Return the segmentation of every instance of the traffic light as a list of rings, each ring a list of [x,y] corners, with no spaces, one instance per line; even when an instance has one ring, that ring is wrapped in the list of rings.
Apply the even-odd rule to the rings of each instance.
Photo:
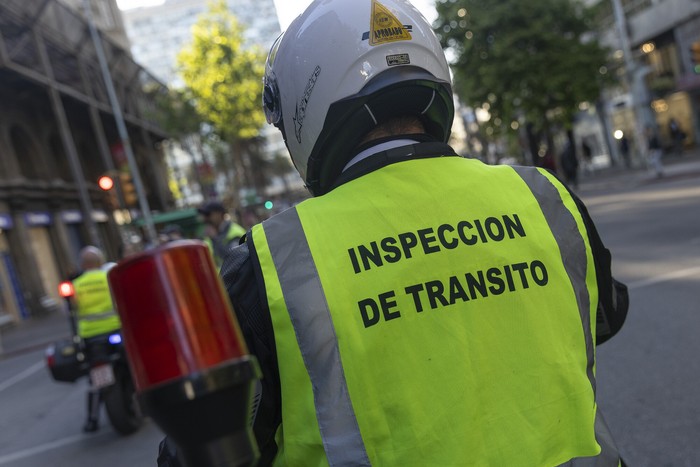
[[[114,186],[114,182],[112,178],[107,175],[103,175],[105,176],[101,176],[98,180],[98,185],[102,190],[107,191],[111,190]]]
[[[123,171],[119,173],[120,184],[124,200],[126,206],[129,207],[135,206],[138,202],[138,197],[130,172]]]
[[[273,208],[273,202],[271,200],[267,200],[264,204],[265,209],[270,210]]]
[[[105,192],[108,204],[110,209],[119,209],[119,203],[117,193],[117,191],[114,186],[114,182],[113,178],[109,175],[103,175],[98,179],[97,183],[100,189],[101,189]]]
[[[697,74],[700,74],[700,40],[699,40],[692,43],[690,47],[691,55],[691,62],[693,67],[693,71]]]

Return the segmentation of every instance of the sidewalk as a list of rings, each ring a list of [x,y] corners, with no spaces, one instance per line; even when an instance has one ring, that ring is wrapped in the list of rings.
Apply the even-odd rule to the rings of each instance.
[[[664,168],[664,177],[657,178],[651,170],[646,168],[609,167],[598,170],[591,174],[579,172],[579,187],[577,191],[581,193],[593,193],[599,191],[608,191],[616,189],[627,189],[649,184],[662,183],[675,180],[700,177],[700,148],[694,148],[685,151],[681,156],[665,156],[663,160]]]
[[[0,327],[0,360],[24,353],[45,348],[51,343],[57,340],[70,338],[71,334],[69,320],[65,311],[60,310],[28,318],[15,324],[10,324]]]

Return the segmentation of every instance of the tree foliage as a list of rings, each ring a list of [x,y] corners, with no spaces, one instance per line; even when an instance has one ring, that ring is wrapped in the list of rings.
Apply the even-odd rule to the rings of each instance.
[[[505,124],[522,117],[539,129],[545,129],[553,121],[569,124],[580,102],[597,100],[601,84],[599,69],[605,64],[606,52],[590,33],[592,12],[577,0],[533,0],[525,2],[518,0],[437,0],[436,8],[438,13],[435,27],[443,45],[453,57],[452,63],[456,92],[464,102],[474,107],[487,103],[492,117],[501,119]]]
[[[244,140],[256,137],[265,121],[261,106],[262,78],[264,71],[265,53],[257,47],[244,47],[243,27],[229,11],[224,0],[212,4],[209,11],[200,17],[193,28],[193,42],[178,54],[178,63],[184,83],[191,92],[198,113],[215,127],[218,134],[226,141]]]
[[[181,89],[170,89],[165,92],[160,92],[155,96],[156,112],[156,118],[160,126],[170,135],[174,137],[181,138],[190,134],[199,133],[202,119],[195,108],[193,103],[188,96],[186,91]]]
[[[237,200],[236,190],[253,185],[258,186],[257,179],[251,171],[251,154],[258,145],[259,134],[265,120],[261,105],[262,95],[262,77],[264,72],[265,54],[259,47],[244,45],[244,28],[229,10],[224,0],[217,0],[210,5],[210,9],[200,17],[193,27],[193,39],[191,44],[183,49],[178,56],[179,71],[187,90],[187,94],[196,111],[211,128],[205,132],[212,141],[226,142],[228,149],[228,157],[215,151],[216,168],[228,178],[232,172],[235,182],[228,195],[236,204]]]

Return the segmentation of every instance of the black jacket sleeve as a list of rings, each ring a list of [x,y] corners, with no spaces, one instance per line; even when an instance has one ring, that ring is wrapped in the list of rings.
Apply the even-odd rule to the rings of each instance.
[[[596,345],[601,344],[615,335],[622,327],[627,315],[629,303],[628,291],[626,286],[612,277],[610,251],[605,247],[589,214],[583,202],[574,194],[570,192],[581,214],[586,227],[596,269],[596,275],[599,293],[596,324]]]
[[[258,467],[271,465],[277,451],[275,436],[277,429],[281,422],[281,394],[274,334],[264,290],[262,277],[258,277],[260,268],[252,266],[258,258],[248,245],[252,242],[250,235],[246,235],[247,241],[232,249],[226,258],[221,270],[221,275],[237,317],[242,332],[251,354],[256,356],[263,375],[260,386],[259,403],[255,416],[253,428],[261,455]]]

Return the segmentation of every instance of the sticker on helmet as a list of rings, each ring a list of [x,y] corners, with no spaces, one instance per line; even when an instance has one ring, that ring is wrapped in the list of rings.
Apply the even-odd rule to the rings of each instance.
[[[395,54],[386,56],[387,66],[405,65],[410,65],[410,59],[409,54],[405,53],[401,54]]]
[[[406,40],[413,40],[410,33],[391,11],[377,1],[373,0],[372,5],[370,26],[369,39],[369,44],[372,46]]]
[[[301,99],[297,103],[295,114],[293,118],[295,126],[295,135],[299,144],[301,144],[301,132],[306,112],[307,105],[321,70],[320,66],[316,66],[308,81]]]

